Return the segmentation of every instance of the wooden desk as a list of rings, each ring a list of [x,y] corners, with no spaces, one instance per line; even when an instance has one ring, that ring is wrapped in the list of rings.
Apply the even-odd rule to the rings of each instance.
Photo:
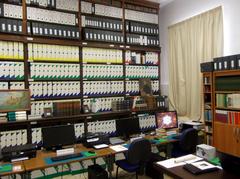
[[[223,170],[220,170],[208,173],[197,175],[192,174],[184,169],[183,170],[183,166],[181,166],[170,168],[166,168],[155,163],[154,166],[154,168],[160,172],[165,173],[170,176],[174,178],[175,179],[239,179],[239,176],[236,176]]]
[[[50,157],[54,157],[56,156],[56,152],[50,151],[43,151],[41,150],[37,151],[37,153],[36,157],[25,161],[23,161],[27,175],[29,175],[31,171],[35,170],[44,169],[49,167],[56,166],[64,164],[68,164],[70,163],[82,161],[90,159],[95,159],[100,157],[104,157],[107,165],[110,176],[113,168],[112,165],[113,165],[111,157],[112,153],[112,150],[108,148],[101,149],[97,150],[95,150],[91,148],[87,148],[81,144],[76,144],[74,148],[75,149],[75,153],[78,153],[86,151],[95,151],[96,155],[88,157],[84,157],[80,159],[73,159],[69,161],[58,162],[51,164],[46,164],[45,159]]]
[[[22,161],[18,162],[10,163],[13,165],[13,170],[15,168],[14,167],[20,167],[19,170],[15,170],[9,171],[11,172],[4,172],[0,173],[0,177],[3,176],[9,175],[22,174],[25,172],[25,168],[23,162],[24,161]],[[2,162],[0,163],[1,165],[6,164],[10,164],[6,162],[7,163],[4,162],[3,164]]]

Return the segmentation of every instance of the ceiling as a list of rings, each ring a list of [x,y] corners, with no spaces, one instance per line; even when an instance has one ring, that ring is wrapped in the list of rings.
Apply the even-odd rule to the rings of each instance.
[[[168,4],[174,0],[148,0],[150,1],[160,3],[160,7],[162,7]]]

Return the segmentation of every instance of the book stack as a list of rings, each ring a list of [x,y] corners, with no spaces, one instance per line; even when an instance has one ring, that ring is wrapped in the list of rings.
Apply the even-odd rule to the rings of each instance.
[[[0,122],[7,122],[7,113],[0,113]]]
[[[80,102],[78,101],[72,101],[68,102],[54,102],[53,105],[53,115],[57,117],[58,116],[68,116],[80,114]]]
[[[26,111],[19,111],[17,112],[8,112],[7,115],[8,121],[16,121],[23,120],[27,120],[27,116]]]

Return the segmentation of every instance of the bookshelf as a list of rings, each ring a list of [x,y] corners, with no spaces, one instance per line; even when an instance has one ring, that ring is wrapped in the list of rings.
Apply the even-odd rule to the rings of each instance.
[[[240,75],[239,70],[226,70],[224,71],[219,71],[213,72],[213,81],[214,87],[213,85],[214,107],[214,128],[213,132],[214,138],[214,145],[219,151],[230,154],[236,156],[240,156],[240,149],[239,151],[240,143],[240,136],[239,138],[240,130],[240,120],[239,115],[240,117],[239,95],[240,97],[239,84],[235,81],[240,79]]]
[[[212,128],[213,124],[212,120],[213,108],[212,104],[213,100],[213,96],[212,92],[213,88],[212,86],[213,82],[212,76],[212,72],[203,72],[203,100],[204,114],[205,130],[206,138],[206,142],[208,145],[212,145]]]
[[[88,122],[95,120],[111,120],[116,118],[137,115],[139,112],[123,111],[112,111],[111,101],[121,101],[131,96],[140,96],[138,80],[142,78],[151,78],[153,95],[160,95],[160,55],[158,22],[159,4],[146,1],[136,0],[132,1],[124,0],[72,0],[66,1],[62,0],[52,1],[39,0],[35,1],[24,0],[14,1],[1,1],[0,38],[0,65],[9,67],[8,72],[0,71],[0,89],[31,89],[31,110],[28,114],[26,120],[9,122],[5,120],[0,120],[0,135],[5,137],[3,141],[7,141],[7,136],[12,134],[13,138],[8,141],[14,141],[15,132],[21,134],[22,140],[17,145],[34,142],[40,144],[41,128],[45,126],[74,123],[77,137],[88,131]],[[55,108],[61,101],[66,106],[72,103],[80,103],[75,107],[80,111],[69,115],[54,116],[47,118],[42,117],[45,108]],[[91,106],[92,101],[98,101],[98,108],[97,113],[84,114],[80,113],[81,108],[85,105]],[[2,146],[16,145],[12,144],[4,142]]]

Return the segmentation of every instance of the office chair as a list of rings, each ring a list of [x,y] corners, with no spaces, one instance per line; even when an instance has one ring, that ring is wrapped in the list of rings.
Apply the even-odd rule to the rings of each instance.
[[[198,133],[196,129],[192,128],[187,128],[189,129],[184,130],[181,135],[178,143],[173,144],[173,147],[171,155],[173,155],[170,157],[178,157],[193,153],[196,151],[196,146],[198,143]]]
[[[143,174],[144,172],[144,168],[147,161],[148,161],[151,154],[151,142],[146,139],[136,139],[131,143],[125,156],[126,158],[122,160],[119,160],[115,162],[117,166],[116,177],[116,179],[118,178],[118,169],[119,167],[126,171],[130,173],[135,172],[136,172],[136,179],[138,178],[138,174]]]

